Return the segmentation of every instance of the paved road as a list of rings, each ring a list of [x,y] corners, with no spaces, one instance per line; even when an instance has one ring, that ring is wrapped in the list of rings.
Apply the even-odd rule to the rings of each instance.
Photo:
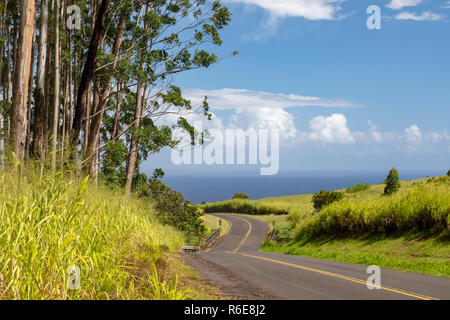
[[[186,261],[197,270],[207,281],[220,286],[223,293],[231,298],[242,299],[286,299],[290,300],[343,299],[374,299],[378,300],[417,299],[423,300],[436,299],[450,299],[450,279],[381,269],[381,288],[369,290],[366,284],[367,279],[370,275],[366,273],[368,268],[363,266],[304,257],[262,252],[257,251],[260,247],[269,229],[268,225],[260,220],[234,215],[216,215],[231,222],[232,227],[228,235],[219,240],[211,251],[190,254],[186,254]]]

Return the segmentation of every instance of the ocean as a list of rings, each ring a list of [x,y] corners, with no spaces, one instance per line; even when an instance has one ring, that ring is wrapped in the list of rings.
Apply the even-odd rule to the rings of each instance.
[[[251,199],[261,199],[259,198],[315,193],[322,189],[329,190],[343,189],[355,184],[362,183],[376,184],[383,183],[387,175],[387,172],[315,172],[313,173],[297,173],[289,175],[269,176],[166,176],[163,180],[167,185],[175,190],[180,192],[184,195],[185,199],[197,204],[204,202],[213,202],[231,199],[235,193],[244,193],[250,196]],[[400,172],[400,176],[401,180],[409,180],[441,175],[443,175],[447,172],[433,171],[410,171],[408,172]]]

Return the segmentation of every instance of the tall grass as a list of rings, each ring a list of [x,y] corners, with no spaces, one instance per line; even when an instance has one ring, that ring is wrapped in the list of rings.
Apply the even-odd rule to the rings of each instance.
[[[364,191],[370,189],[370,185],[367,183],[358,183],[360,184],[349,186],[346,190],[347,193],[354,193]]]
[[[178,249],[183,243],[183,235],[169,227],[160,225],[154,218],[151,203],[109,191],[101,187],[90,186],[88,180],[78,181],[60,173],[55,177],[32,173],[20,174],[20,169],[16,168],[0,175],[0,299],[153,299],[147,288],[151,283],[148,276],[151,271],[151,265],[163,256],[165,251]],[[68,278],[67,267],[77,265],[81,270],[81,288],[77,290],[68,290],[67,283]]]
[[[206,213],[238,213],[256,215],[280,215],[289,214],[287,208],[275,205],[271,205],[255,201],[248,200],[242,199],[234,199],[226,201],[213,203],[208,203],[200,206],[204,211]]]
[[[381,197],[364,201],[352,199],[348,199],[341,202],[331,204],[312,218],[300,222],[295,229],[297,238],[322,236],[323,235],[355,235],[405,233],[411,231],[424,231],[434,234],[438,234],[448,229],[450,222],[450,190],[447,184],[424,184],[390,197]]]

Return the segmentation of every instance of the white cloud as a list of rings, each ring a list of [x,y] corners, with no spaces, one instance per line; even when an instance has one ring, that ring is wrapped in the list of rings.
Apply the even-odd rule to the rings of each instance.
[[[450,9],[450,1],[448,1],[442,6],[441,7],[441,8],[446,9]]]
[[[416,6],[422,2],[424,1],[422,0],[391,0],[391,2],[386,6],[389,8],[396,10],[402,9],[404,7],[412,6]]]
[[[373,124],[371,120],[368,121],[368,122],[370,130],[370,135],[373,140],[378,143],[381,143],[383,140],[383,136],[381,132],[379,132],[379,127],[374,124]]]
[[[435,21],[442,20],[443,16],[439,14],[433,13],[428,11],[424,11],[421,15],[417,15],[416,13],[405,12],[401,12],[394,17],[399,20],[404,20],[425,21]]]
[[[336,19],[336,15],[340,8],[338,4],[341,0],[226,0],[230,2],[248,4],[258,6],[268,11],[273,15],[277,17],[301,17],[310,20],[332,20]]]
[[[240,128],[244,130],[252,129],[256,130],[261,129],[275,129],[279,130],[281,140],[293,139],[297,136],[298,132],[294,123],[294,116],[282,109],[262,108],[256,112],[249,110],[240,110],[238,111],[230,117],[230,128]]]
[[[264,108],[283,109],[293,107],[316,106],[325,107],[357,108],[362,106],[343,99],[330,99],[290,94],[271,93],[267,92],[238,89],[205,90],[201,89],[191,89],[189,90],[183,90],[183,94],[187,99],[191,100],[193,104],[200,104],[207,95],[210,107],[217,110],[242,109],[257,109]]]
[[[411,126],[405,130],[405,138],[407,142],[411,144],[416,145],[420,144],[422,141],[422,134],[418,126],[417,125],[413,125]]]
[[[350,144],[356,142],[350,130],[347,126],[347,121],[346,117],[342,114],[334,114],[329,117],[320,116],[313,118],[310,122],[310,126],[312,131],[309,135],[309,138],[313,140],[318,141],[329,143],[337,143]]]

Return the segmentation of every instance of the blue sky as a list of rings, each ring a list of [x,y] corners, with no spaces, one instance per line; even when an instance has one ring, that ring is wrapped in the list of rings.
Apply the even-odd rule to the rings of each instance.
[[[179,76],[176,81],[186,96],[196,102],[204,95],[209,96],[211,110],[215,116],[208,126],[212,128],[239,127],[243,129],[267,127],[279,129],[281,138],[280,159],[280,173],[296,171],[321,170],[385,170],[394,166],[406,170],[441,170],[446,172],[450,167],[450,23],[450,1],[444,0],[276,0],[225,0],[233,15],[231,24],[223,33],[223,46],[215,50],[219,56],[225,56],[235,50],[239,51],[239,56],[227,58],[206,70],[189,72]],[[175,166],[171,162],[169,149],[150,157],[143,168],[149,174],[153,168],[162,168],[169,174],[230,174],[256,171],[254,166]],[[378,5],[381,9],[381,30],[369,30],[365,24],[369,15],[365,12],[369,5]]]

